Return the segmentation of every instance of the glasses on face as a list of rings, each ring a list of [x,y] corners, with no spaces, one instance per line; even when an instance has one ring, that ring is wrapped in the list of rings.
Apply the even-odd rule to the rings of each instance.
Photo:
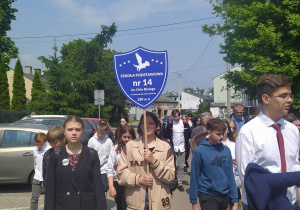
[[[157,132],[161,132],[161,129],[156,129]]]
[[[284,94],[277,96],[271,95],[272,97],[279,98],[283,100],[288,100],[288,98],[292,99],[293,101],[294,97],[293,94]]]

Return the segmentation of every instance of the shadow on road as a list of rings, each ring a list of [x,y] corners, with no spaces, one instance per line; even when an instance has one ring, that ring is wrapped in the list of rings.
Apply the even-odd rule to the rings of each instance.
[[[32,189],[31,185],[27,184],[8,184],[4,185],[0,185],[0,193],[19,193],[30,192],[32,191],[31,187]]]

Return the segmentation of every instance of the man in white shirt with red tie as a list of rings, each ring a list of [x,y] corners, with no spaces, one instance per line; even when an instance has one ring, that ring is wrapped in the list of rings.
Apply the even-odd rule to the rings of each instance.
[[[282,115],[287,114],[293,100],[292,98],[291,89],[292,81],[287,77],[279,75],[263,75],[256,84],[258,100],[262,105],[262,110],[259,115],[242,127],[236,141],[236,161],[240,178],[242,182],[242,201],[244,206],[244,210],[248,210],[246,192],[245,193],[244,183],[245,169],[249,163],[255,163],[273,173],[277,173],[290,172],[294,171],[295,164],[298,162],[299,140],[299,132],[296,127],[291,123],[282,119]],[[296,189],[296,185],[287,189],[287,197],[294,207],[298,209]]]

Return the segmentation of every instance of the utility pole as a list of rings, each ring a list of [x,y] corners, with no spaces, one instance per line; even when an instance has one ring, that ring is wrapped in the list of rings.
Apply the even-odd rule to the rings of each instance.
[[[227,82],[227,117],[229,117],[231,113],[231,91],[229,86],[228,85],[228,80]],[[230,64],[228,60],[226,63],[226,71],[227,73],[230,72]],[[227,29],[228,30],[226,26],[225,33],[225,42],[227,38],[227,31],[228,33]],[[227,27],[228,22],[228,18],[226,15],[226,20],[225,24]]]
[[[231,113],[231,92],[230,87],[227,87],[227,113],[227,117],[229,117]],[[226,64],[226,68],[227,74],[230,70],[230,64],[228,61]],[[227,82],[227,86],[228,86],[228,80]]]
[[[181,75],[182,74],[178,73],[178,109],[180,112],[180,79]]]

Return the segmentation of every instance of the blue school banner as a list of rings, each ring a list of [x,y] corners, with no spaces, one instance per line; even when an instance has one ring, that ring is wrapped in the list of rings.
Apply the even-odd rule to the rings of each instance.
[[[113,55],[114,69],[117,82],[124,95],[134,104],[144,109],[151,105],[151,104],[157,100],[163,91],[167,80],[168,72],[168,64],[167,51],[154,51],[150,50],[140,47],[139,47],[131,51],[123,53],[118,53]]]

